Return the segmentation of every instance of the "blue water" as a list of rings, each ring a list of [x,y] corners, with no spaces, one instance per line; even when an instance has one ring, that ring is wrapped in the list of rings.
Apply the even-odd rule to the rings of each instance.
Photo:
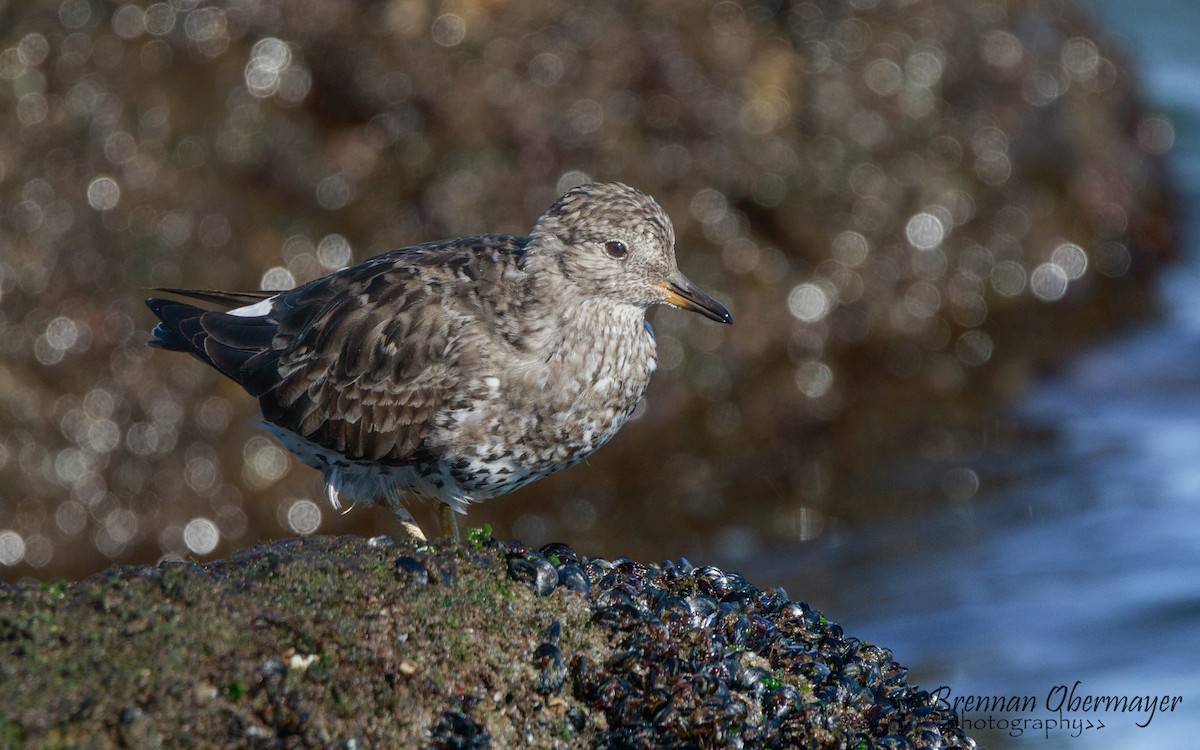
[[[1185,245],[1183,262],[1162,277],[1158,289],[1165,316],[1081,355],[1067,370],[1036,386],[1019,407],[1024,422],[1056,433],[1054,442],[1008,458],[1012,473],[999,492],[984,493],[969,503],[905,521],[831,536],[788,555],[740,566],[755,579],[784,583],[793,594],[799,592],[855,636],[889,646],[922,687],[952,686],[954,695],[1034,696],[1037,711],[990,711],[995,721],[1033,721],[1059,718],[1045,705],[1058,686],[1080,684],[1077,695],[1183,696],[1173,712],[1160,712],[1142,729],[1147,713],[1067,713],[1065,719],[1104,721],[1104,729],[1028,729],[1019,737],[1003,731],[974,731],[983,747],[1076,748],[1196,747],[1200,720],[1200,3],[1192,0],[1095,0],[1091,4],[1103,26],[1131,53],[1145,86],[1145,99],[1174,122],[1177,136],[1170,160],[1180,192]]]

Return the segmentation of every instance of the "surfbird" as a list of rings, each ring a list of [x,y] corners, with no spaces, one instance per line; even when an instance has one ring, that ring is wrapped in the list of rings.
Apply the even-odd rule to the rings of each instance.
[[[151,298],[146,303],[159,319],[151,346],[190,353],[233,380],[259,400],[265,428],[304,463],[323,472],[327,497],[334,509],[382,502],[398,516],[410,533],[424,537],[402,500],[404,492],[437,500],[456,513],[575,464],[609,441],[636,409],[656,365],[655,339],[644,313],[663,302],[729,324],[731,313],[677,270],[673,224],[650,196],[621,183],[593,183],[570,189],[538,219],[528,237],[488,234],[437,241],[393,250],[286,291],[231,292],[183,289],[155,289],[222,307],[220,312],[169,299]]]

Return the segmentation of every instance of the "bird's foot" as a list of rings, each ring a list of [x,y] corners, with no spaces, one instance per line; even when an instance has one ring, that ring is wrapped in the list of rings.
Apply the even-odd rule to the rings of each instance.
[[[412,520],[405,520],[401,519],[401,524],[407,534],[417,540],[423,542],[428,542],[427,538],[419,526]]]
[[[428,540],[426,536],[411,514],[397,498],[388,497],[387,506],[391,511],[399,520],[407,535],[421,542],[427,542]]]

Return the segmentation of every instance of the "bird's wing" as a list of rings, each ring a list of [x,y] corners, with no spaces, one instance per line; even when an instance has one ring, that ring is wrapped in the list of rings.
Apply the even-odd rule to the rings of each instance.
[[[469,408],[472,398],[471,364],[479,358],[478,346],[463,342],[464,329],[478,330],[486,315],[478,301],[508,273],[514,273],[525,239],[498,235],[423,245],[394,251],[288,291],[260,294],[189,292],[184,294],[229,306],[258,301],[229,313],[207,312],[183,303],[155,299],[148,302],[164,323],[156,329],[157,345],[194,353],[236,381],[259,400],[265,419],[321,446],[354,459],[400,464],[422,459],[437,416],[449,410]]]

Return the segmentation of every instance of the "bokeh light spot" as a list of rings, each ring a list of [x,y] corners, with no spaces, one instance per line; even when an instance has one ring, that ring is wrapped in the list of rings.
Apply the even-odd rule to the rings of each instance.
[[[123,546],[128,543],[136,536],[139,526],[138,516],[127,508],[119,508],[109,513],[105,518],[104,525],[106,531],[115,542]]]
[[[604,111],[602,106],[593,99],[582,99],[575,102],[568,111],[568,120],[573,130],[582,135],[594,133],[600,129],[604,120]]]
[[[977,367],[987,362],[993,354],[994,345],[991,337],[982,331],[975,329],[964,332],[959,338],[955,346],[955,352],[961,362],[968,367]]]
[[[25,73],[26,67],[18,50],[14,46],[0,52],[0,78],[7,80],[13,80],[21,76]]]
[[[86,526],[88,517],[86,509],[79,503],[72,501],[66,501],[55,510],[55,523],[64,536],[72,538],[80,534]]]
[[[247,89],[254,97],[265,98],[280,94],[285,101],[297,102],[304,98],[311,84],[310,74],[302,67],[295,64],[291,48],[289,44],[277,38],[270,37],[257,41],[251,51],[251,56],[243,71],[243,78]]]
[[[49,42],[45,36],[36,32],[32,32],[25,35],[19,43],[17,48],[22,62],[29,67],[36,67],[45,62],[50,50]]]
[[[807,361],[800,363],[797,367],[795,379],[796,385],[800,392],[809,398],[815,399],[825,395],[832,386],[834,378],[833,370],[825,363],[818,361]]]
[[[119,428],[111,419],[99,419],[92,422],[87,432],[85,447],[95,453],[108,453],[116,449],[121,444],[121,433]]]
[[[1007,181],[1011,175],[1012,167],[1011,161],[1007,153],[997,150],[988,150],[978,155],[974,165],[975,172],[981,181],[988,185],[997,186]]]
[[[300,499],[292,502],[287,511],[286,517],[289,528],[294,532],[301,535],[309,535],[316,531],[321,523],[322,515],[319,506],[310,500]]]
[[[910,314],[918,318],[925,319],[930,318],[937,313],[941,306],[941,294],[933,284],[922,281],[912,285],[904,295],[904,306]]]
[[[564,528],[573,533],[585,533],[591,530],[595,525],[598,517],[595,504],[585,498],[575,497],[565,503],[560,514],[560,519]]]
[[[930,250],[939,246],[945,238],[946,230],[942,220],[932,213],[928,212],[920,212],[910,218],[906,226],[906,236],[910,244],[918,250]]]
[[[917,52],[910,56],[906,63],[905,70],[908,78],[911,82],[923,87],[931,87],[936,85],[941,79],[944,69],[944,61],[941,55],[929,50]]]
[[[452,47],[461,43],[466,36],[466,24],[463,18],[454,14],[444,14],[437,17],[432,24],[431,32],[433,40],[438,44],[445,47]]]
[[[322,238],[317,244],[317,258],[322,267],[328,270],[336,270],[347,266],[351,260],[352,254],[350,243],[345,237],[339,234],[330,234]]]
[[[899,65],[892,60],[884,59],[877,59],[867,66],[864,75],[864,79],[868,87],[875,93],[881,96],[889,96],[895,93],[903,83],[903,72]]]
[[[972,469],[968,467],[949,469],[943,476],[942,483],[943,491],[949,500],[959,502],[971,499],[977,492],[980,486],[980,480],[978,474]]]
[[[528,66],[528,74],[533,83],[540,86],[548,87],[558,83],[564,72],[564,63],[558,55],[550,52],[543,52],[534,56]]]
[[[263,488],[276,482],[283,477],[289,468],[290,462],[288,453],[264,436],[254,436],[247,441],[243,450],[244,468],[243,474],[254,487]]]
[[[18,119],[26,126],[38,125],[48,116],[49,108],[46,98],[40,92],[29,92],[20,97],[18,101],[17,110]]]
[[[183,535],[184,544],[193,554],[202,555],[211,553],[219,543],[220,533],[215,523],[206,518],[198,517],[189,521],[184,528]]]
[[[1082,37],[1076,37],[1066,41],[1062,47],[1060,55],[1063,67],[1072,76],[1083,79],[1094,75],[1100,63],[1101,58],[1098,49],[1092,40]]]
[[[831,306],[830,298],[822,287],[814,283],[803,283],[794,287],[788,295],[787,304],[790,314],[799,320],[806,322],[814,322],[819,320],[827,314]]]
[[[86,25],[91,17],[91,8],[87,0],[64,0],[59,7],[59,19],[66,28],[77,29]]]
[[[44,334],[51,347],[60,350],[67,350],[73,347],[78,340],[79,330],[75,322],[69,318],[60,316],[51,320],[47,326]]]
[[[208,248],[217,248],[226,245],[232,236],[232,228],[227,218],[221,214],[209,214],[200,221],[197,233],[198,238],[203,245]]]
[[[153,35],[160,36],[168,34],[175,26],[177,17],[174,9],[167,3],[158,2],[151,5],[146,9],[144,16],[144,23],[147,31]]]
[[[89,183],[87,190],[87,198],[90,205],[98,211],[107,211],[116,207],[120,199],[120,188],[115,180],[107,176],[98,176]]]
[[[26,549],[25,541],[20,534],[11,530],[2,530],[0,534],[0,564],[10,567],[14,566],[21,562],[25,555]]]
[[[530,545],[541,545],[548,541],[549,531],[549,525],[544,517],[539,514],[525,514],[515,519],[512,525],[513,533]]]
[[[127,40],[135,39],[143,34],[145,30],[143,10],[136,5],[129,3],[120,6],[112,16],[111,23],[114,32],[120,37]]]
[[[1056,301],[1062,298],[1066,293],[1069,279],[1063,269],[1054,263],[1043,263],[1036,268],[1030,276],[1030,288],[1035,297],[1046,302]]]
[[[49,564],[53,557],[54,551],[54,544],[49,538],[41,534],[35,534],[28,537],[25,541],[25,547],[24,562],[32,567],[41,568]]]
[[[1096,268],[1102,274],[1111,278],[1121,277],[1127,273],[1131,264],[1131,258],[1128,248],[1124,244],[1117,242],[1110,242],[1100,246],[1096,252],[1095,259]]]
[[[1068,280],[1076,280],[1082,277],[1086,271],[1088,264],[1088,257],[1082,248],[1072,243],[1063,243],[1054,249],[1051,255],[1051,262],[1062,270]]]
[[[859,232],[851,231],[846,231],[839,234],[832,243],[832,253],[834,258],[846,266],[855,267],[865,262],[870,253],[870,246],[865,236]]]
[[[561,175],[556,183],[556,192],[561,194],[581,185],[592,182],[591,176],[584,172],[577,170],[569,170]]]
[[[1016,296],[1024,290],[1027,276],[1024,267],[1015,261],[1007,260],[996,263],[991,272],[991,283],[996,292],[1004,296]]]
[[[184,474],[185,482],[193,491],[202,496],[209,492],[215,485],[219,477],[216,465],[212,459],[206,456],[196,456],[188,460],[185,466]]]
[[[1020,63],[1023,53],[1023,46],[1019,39],[1013,34],[1007,31],[999,29],[994,29],[984,34],[980,48],[983,59],[988,64],[1001,69],[1013,69]]]
[[[296,283],[295,278],[291,271],[285,267],[280,266],[276,266],[267,270],[261,278],[260,285],[260,289],[268,291],[278,291],[291,289],[295,287]]]
[[[1146,152],[1155,155],[1161,155],[1167,153],[1173,148],[1175,139],[1175,130],[1172,123],[1164,117],[1155,115],[1142,119],[1137,128],[1136,135],[1139,146]]]
[[[322,207],[331,210],[335,210],[346,207],[354,197],[354,187],[350,180],[343,174],[338,173],[324,177],[318,184],[316,190],[317,201]]]

